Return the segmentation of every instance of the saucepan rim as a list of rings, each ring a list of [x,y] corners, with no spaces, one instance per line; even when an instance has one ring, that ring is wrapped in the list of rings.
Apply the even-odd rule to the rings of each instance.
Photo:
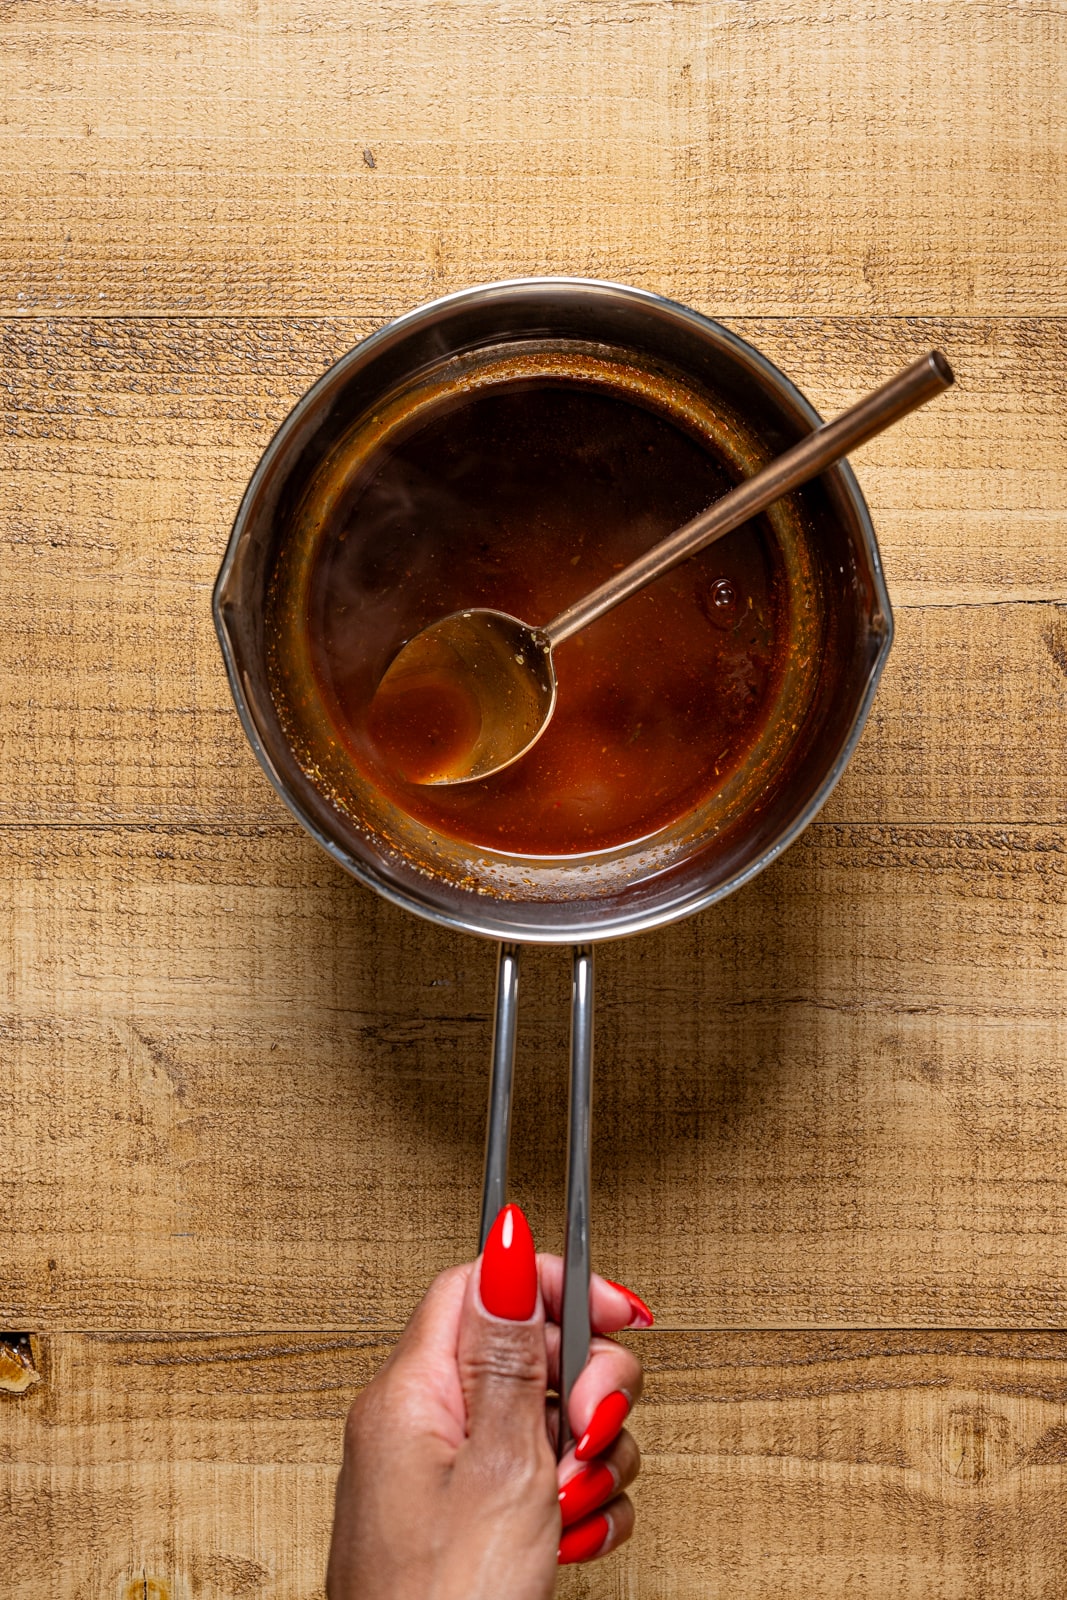
[[[806,805],[754,859],[718,883],[662,904],[647,901],[629,914],[612,910],[601,925],[586,923],[566,929],[566,901],[544,902],[560,914],[560,925],[544,927],[507,921],[507,899],[470,895],[471,908],[448,905],[414,886],[397,884],[339,844],[304,807],[275,766],[259,730],[242,683],[239,662],[226,620],[227,592],[247,523],[265,479],[326,391],[342,383],[351,368],[364,365],[382,349],[402,340],[410,330],[466,303],[506,298],[509,293],[568,290],[615,296],[634,305],[664,310],[702,339],[729,350],[736,360],[759,376],[814,429],[824,420],[794,383],[763,354],[720,323],[672,299],[644,289],[605,280],[560,275],[512,278],[471,286],[417,306],[375,330],[346,352],[304,393],[281,422],[263,452],[239,504],[212,596],[213,618],[235,706],[252,749],[276,793],[299,823],[346,872],[393,904],[446,927],[480,936],[526,943],[567,944],[623,937],[678,921],[725,899],[768,867],[806,830],[828,799],[849,762],[864,727],[892,643],[893,618],[873,523],[855,475],[846,460],[830,469],[842,487],[863,538],[870,567],[875,620],[881,619],[881,638],[851,725],[833,762]]]

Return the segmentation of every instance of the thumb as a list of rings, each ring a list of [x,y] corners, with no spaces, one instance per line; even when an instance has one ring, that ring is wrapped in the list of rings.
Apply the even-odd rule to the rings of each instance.
[[[545,1439],[545,1404],[547,1385],[544,1316],[533,1237],[521,1208],[509,1204],[499,1214],[488,1237],[480,1264],[468,1283],[459,1332],[458,1362],[468,1421],[468,1435],[473,1445],[485,1444],[492,1452],[526,1453],[532,1436]]]

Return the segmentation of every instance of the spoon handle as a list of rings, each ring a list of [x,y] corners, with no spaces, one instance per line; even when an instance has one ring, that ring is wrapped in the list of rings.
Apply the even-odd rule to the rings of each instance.
[[[770,505],[777,499],[815,477],[862,444],[954,383],[953,371],[942,352],[933,350],[829,423],[822,424],[787,451],[556,618],[543,630],[554,647],[634,593]]]

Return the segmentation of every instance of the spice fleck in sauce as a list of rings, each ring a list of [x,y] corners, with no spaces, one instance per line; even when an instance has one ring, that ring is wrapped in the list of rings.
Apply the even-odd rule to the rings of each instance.
[[[412,431],[336,501],[318,542],[307,593],[308,641],[317,688],[352,759],[398,806],[436,831],[485,847],[520,855],[575,856],[644,838],[683,816],[739,766],[764,727],[781,676],[787,592],[780,551],[763,518],[738,529],[569,639],[554,652],[559,696],[552,721],[535,747],[507,770],[473,783],[428,787],[410,780],[475,739],[477,708],[441,674],[370,713],[378,677],[366,667],[380,639],[392,637],[377,676],[400,644],[432,620],[465,607],[487,605],[541,626],[728,490],[736,477],[704,440],[605,386],[548,380],[503,385],[463,397]]]

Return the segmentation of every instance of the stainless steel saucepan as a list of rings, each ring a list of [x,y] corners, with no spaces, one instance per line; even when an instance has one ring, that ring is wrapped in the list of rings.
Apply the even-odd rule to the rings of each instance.
[[[406,396],[445,392],[482,363],[513,350],[522,373],[550,372],[561,351],[582,350],[595,362],[621,365],[656,392],[682,393],[689,427],[703,430],[740,479],[820,425],[821,419],[796,388],[762,355],[724,327],[678,304],[638,289],[567,277],[501,282],[453,294],[407,314],[366,339],[334,365],[295,406],[265,451],[242,500],[214,592],[215,621],[238,714],[261,765],[290,811],[342,867],[385,898],[439,924],[500,941],[481,1226],[481,1242],[506,1198],[508,1145],[521,945],[553,942],[574,946],[561,1411],[587,1356],[589,1337],[589,1145],[592,1079],[594,942],[664,925],[722,900],[776,859],[812,820],[842,773],[860,736],[892,639],[891,613],[871,520],[851,468],[842,462],[765,514],[793,586],[794,654],[807,674],[787,672],[765,736],[723,790],[650,839],[585,857],[517,858],[446,839],[408,817],[333,754],[309,698],[279,692],[279,633],[271,609],[272,583],[293,549],[314,539],[321,517],[316,496],[353,425],[402,411]]]

